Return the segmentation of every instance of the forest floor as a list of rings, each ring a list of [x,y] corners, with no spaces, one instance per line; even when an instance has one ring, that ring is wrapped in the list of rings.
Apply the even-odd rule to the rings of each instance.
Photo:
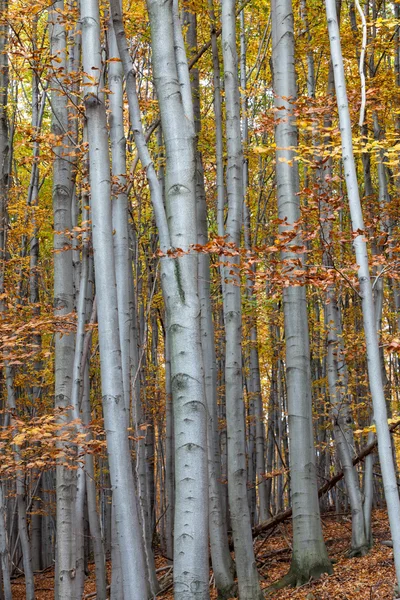
[[[335,561],[333,575],[327,576],[296,589],[288,588],[275,592],[269,597],[278,600],[296,599],[313,600],[367,600],[384,599],[391,600],[393,596],[393,586],[395,578],[392,549],[382,545],[382,541],[391,539],[385,510],[376,510],[373,514],[373,524],[374,546],[369,554],[362,558],[347,558],[346,553],[351,541],[351,522],[349,516],[338,516],[331,512],[322,516],[324,535],[330,557]],[[268,537],[257,541],[255,547],[259,572],[262,578],[262,587],[266,588],[287,573],[290,565],[291,543],[291,524],[283,523]],[[54,570],[48,570],[35,576],[36,600],[54,600]],[[95,599],[94,565],[90,565],[90,574],[85,585],[85,598]],[[25,600],[24,578],[13,580],[13,600]],[[156,597],[169,600],[173,598],[172,587]],[[169,587],[169,573],[166,569],[158,574],[165,577],[162,587]],[[166,568],[166,560],[159,555],[156,560],[157,569]],[[211,600],[217,599],[216,591],[211,584]]]

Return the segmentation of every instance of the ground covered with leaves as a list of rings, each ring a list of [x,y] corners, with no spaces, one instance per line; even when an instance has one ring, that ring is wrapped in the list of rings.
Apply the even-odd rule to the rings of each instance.
[[[343,515],[336,517],[332,512],[323,516],[323,529],[330,557],[335,561],[333,576],[323,576],[320,580],[309,583],[297,589],[287,588],[273,593],[270,597],[277,600],[297,599],[312,600],[359,600],[392,599],[395,578],[392,549],[383,545],[382,541],[390,539],[390,535],[386,511],[376,510],[373,514],[373,522],[374,546],[369,554],[362,558],[347,558],[346,553],[349,548],[351,536],[351,522],[349,516]],[[287,573],[290,565],[291,545],[291,525],[284,523],[263,539],[258,539],[255,546],[259,572],[262,578],[262,585],[264,589]],[[35,576],[36,592],[35,596],[39,600],[49,600],[54,598],[54,571],[50,569]],[[166,561],[162,556],[158,555],[156,561],[161,587],[165,591],[156,597],[168,599],[174,598],[171,583],[171,573]],[[13,600],[23,600],[26,596],[23,576],[13,580]],[[85,586],[86,599],[95,598],[94,565],[89,565],[90,573]],[[211,588],[211,598],[215,600],[217,595],[213,585],[212,572],[210,576]]]

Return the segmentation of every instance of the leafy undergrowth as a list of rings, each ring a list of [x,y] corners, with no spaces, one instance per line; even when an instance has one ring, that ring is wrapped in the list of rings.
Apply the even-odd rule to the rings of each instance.
[[[373,530],[375,543],[370,553],[362,558],[346,558],[346,552],[349,547],[351,535],[351,522],[347,516],[337,518],[334,514],[323,515],[323,529],[330,557],[335,560],[334,574],[330,576],[323,576],[320,580],[309,583],[297,589],[287,588],[273,593],[270,597],[276,600],[296,599],[313,600],[359,600],[392,599],[395,576],[392,549],[380,544],[384,540],[389,540],[390,536],[386,511],[376,510],[373,514]],[[266,539],[259,539],[256,544],[257,562],[264,589],[287,573],[290,563],[291,525],[283,524]],[[52,569],[35,576],[36,596],[37,600],[49,600],[54,598],[54,574]],[[163,577],[162,588],[170,588],[156,598],[173,599],[173,589],[169,587],[170,574],[166,566],[166,560],[159,555],[156,560],[157,569],[160,569],[159,577]],[[23,600],[25,596],[24,578],[13,580],[13,600]],[[94,565],[90,565],[90,574],[85,585],[85,595],[95,599]],[[211,583],[210,595],[213,600],[217,598],[216,591]]]

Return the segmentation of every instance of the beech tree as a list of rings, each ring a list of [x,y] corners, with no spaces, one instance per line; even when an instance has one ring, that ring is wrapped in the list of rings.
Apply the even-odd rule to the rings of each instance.
[[[354,159],[350,118],[347,98],[346,85],[340,41],[340,36],[335,7],[331,1],[327,0],[326,7],[330,42],[341,131],[342,153],[352,228],[356,235],[353,243],[357,261],[359,286],[362,305],[363,321],[367,352],[368,378],[373,404],[373,418],[377,428],[378,446],[385,492],[393,541],[396,572],[397,580],[400,581],[400,529],[397,516],[400,510],[400,502],[394,465],[382,376],[375,312],[377,308],[374,304],[373,290],[370,275],[367,248],[363,233],[365,228],[359,195],[357,177]]]
[[[85,91],[85,106],[88,136],[94,259],[98,312],[102,391],[102,399],[107,436],[108,456],[112,489],[115,525],[120,553],[124,598],[144,598],[147,594],[147,586],[143,547],[135,488],[130,458],[127,424],[128,420],[124,394],[118,319],[118,311],[112,227],[111,196],[111,179],[104,93],[100,89],[102,68],[101,59],[100,16],[97,0],[81,4],[83,67],[87,80]],[[95,71],[95,76],[89,75]]]
[[[286,357],[291,479],[291,492],[293,511],[293,551],[291,567],[288,578],[298,585],[332,570],[323,539],[318,503],[315,452],[313,444],[308,320],[305,287],[298,280],[303,258],[301,254],[291,251],[292,246],[302,247],[302,238],[297,226],[300,219],[299,200],[299,179],[295,155],[298,134],[293,114],[293,103],[296,98],[296,80],[294,66],[293,12],[290,1],[275,0],[272,6],[273,62],[273,79],[275,95],[276,121],[275,133],[276,147],[276,179],[280,230],[290,242],[282,255],[284,270],[287,274],[288,284],[283,291],[283,302],[286,348]]]
[[[179,599],[220,598],[258,599],[286,585],[301,586],[322,575],[330,590],[334,579],[322,532],[321,513],[351,515],[351,539],[347,553],[356,569],[373,544],[376,509],[388,510],[397,573],[400,559],[399,502],[396,480],[399,379],[399,146],[398,90],[400,82],[398,7],[385,3],[338,5],[326,0],[327,19],[314,0],[259,2],[176,0],[119,1],[5,0],[0,2],[0,529],[1,597],[11,599],[15,587],[24,585],[26,598],[40,597],[42,578],[53,578],[55,598],[146,599],[170,593]],[[271,532],[292,516],[293,529],[284,532],[290,571],[275,583]]]
[[[72,255],[67,234],[72,228],[72,205],[73,185],[70,161],[66,158],[71,144],[68,138],[68,108],[66,95],[62,92],[63,78],[67,76],[66,32],[64,18],[64,1],[60,0],[54,3],[49,14],[50,36],[50,47],[53,58],[52,67],[54,73],[52,83],[52,127],[56,142],[54,149],[56,157],[53,163],[53,185],[54,237],[54,305],[57,315],[69,315],[73,310],[73,274]],[[60,463],[57,467],[57,551],[58,595],[64,599],[74,597],[76,558],[74,528],[74,505],[76,489],[75,473]],[[55,399],[56,407],[64,409],[71,405],[72,393],[72,374],[74,351],[74,334],[57,334],[55,341]],[[67,411],[63,416],[64,421],[71,418]]]

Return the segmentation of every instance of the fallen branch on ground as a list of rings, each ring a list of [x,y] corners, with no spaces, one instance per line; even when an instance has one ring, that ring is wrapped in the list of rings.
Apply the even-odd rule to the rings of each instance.
[[[262,533],[272,528],[286,520],[292,516],[292,506],[287,509],[279,513],[274,517],[261,523],[253,528],[253,537],[256,537]],[[326,482],[318,491],[318,496],[321,497],[332,489],[344,476],[344,474],[342,470]],[[357,456],[353,458],[353,464],[354,466],[358,464],[372,452],[377,446],[377,438],[369,444],[365,446]],[[400,420],[391,425],[389,429],[392,434],[400,425]]]

